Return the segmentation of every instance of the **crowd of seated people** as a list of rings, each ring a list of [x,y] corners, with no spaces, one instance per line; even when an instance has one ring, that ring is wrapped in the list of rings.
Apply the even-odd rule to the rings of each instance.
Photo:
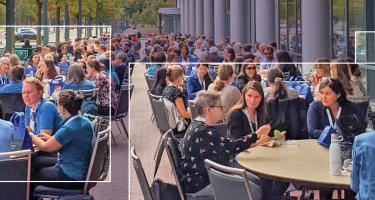
[[[176,33],[172,33],[168,35],[150,36],[147,40],[147,54],[155,58],[162,56],[165,64],[159,63],[158,65],[148,64],[147,74],[157,80],[149,92],[160,95],[174,101],[182,118],[190,119],[190,114],[187,110],[187,100],[194,100],[199,114],[198,118],[193,118],[180,144],[183,161],[180,166],[185,177],[182,181],[185,191],[198,196],[212,194],[203,161],[205,157],[225,165],[230,166],[234,164],[217,158],[231,158],[244,149],[243,143],[235,143],[236,139],[240,139],[248,136],[253,137],[262,131],[266,135],[273,136],[270,130],[275,128],[267,119],[274,116],[269,116],[266,108],[270,101],[275,102],[281,102],[296,99],[301,99],[307,109],[303,115],[307,138],[317,139],[324,128],[330,126],[336,129],[335,120],[342,116],[353,115],[358,119],[360,130],[365,133],[367,127],[366,114],[353,100],[358,99],[366,101],[366,90],[361,81],[362,77],[358,65],[351,60],[331,60],[324,58],[317,58],[310,77],[304,77],[295,64],[287,51],[277,50],[277,43],[271,44],[256,43],[253,52],[251,44],[230,43],[227,38],[222,39],[216,45],[213,38],[207,38],[203,36],[193,37]],[[284,182],[261,179],[263,199],[281,199],[289,184]],[[231,140],[226,144],[227,138],[220,138],[214,131],[210,134],[210,125],[225,121]],[[213,147],[203,153],[199,153],[199,148],[208,143],[213,140]],[[303,90],[294,88],[286,82],[294,82],[306,85]],[[178,56],[177,64],[173,58],[173,65],[167,63],[169,55]],[[257,146],[256,138],[252,138],[245,148]],[[314,95],[312,100],[307,100],[306,89]],[[216,144],[217,137],[224,141],[224,145]],[[288,131],[281,133],[281,138],[288,138]],[[205,63],[185,63],[197,59]],[[194,144],[196,137],[206,142]],[[231,151],[232,145],[239,147],[235,151]],[[181,83],[185,74],[186,85]],[[212,155],[212,151],[221,152],[217,155]],[[172,71],[178,72],[172,79]],[[262,144],[268,139],[262,138]]]

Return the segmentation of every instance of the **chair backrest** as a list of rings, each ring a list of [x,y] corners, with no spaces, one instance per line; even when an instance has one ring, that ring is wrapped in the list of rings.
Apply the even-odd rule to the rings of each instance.
[[[157,125],[161,133],[162,134],[170,129],[170,127],[168,119],[168,112],[165,107],[163,97],[161,96],[157,96],[150,93],[150,91],[148,91],[148,94],[150,101]]]
[[[223,123],[218,123],[211,126],[213,131],[216,133],[217,133],[222,136],[227,137],[231,136],[229,135],[228,126],[227,122],[221,122]]]
[[[195,103],[197,102],[193,100],[189,100],[188,103],[192,118],[193,119],[194,119],[199,116],[198,115],[197,109]]]
[[[127,85],[122,85],[121,87],[119,99],[114,115],[114,117],[115,119],[120,117],[121,116],[125,117],[128,111],[129,107],[129,102],[130,96],[134,87],[134,84],[131,84]]]
[[[1,94],[0,95],[0,105],[2,113],[2,119],[7,120],[9,120],[10,116],[15,112],[24,112],[25,106],[25,104],[23,100],[22,95],[21,93],[3,93]]]
[[[90,183],[87,181],[98,181],[101,176],[104,169],[106,160],[109,155],[109,151],[110,151],[108,142],[111,129],[110,131],[110,126],[108,126],[105,130],[98,132],[95,143],[93,147],[92,154],[91,156],[85,183],[84,187],[83,194],[87,194],[88,190],[92,188],[95,184],[96,183]]]
[[[135,147],[131,147],[131,156],[133,161],[133,165],[139,182],[143,195],[144,199],[147,200],[152,200],[152,197],[150,188],[143,168],[140,160],[135,151]]]
[[[0,153],[0,181],[26,181],[23,183],[0,183],[0,190],[2,199],[29,199],[29,194],[30,186],[29,182],[25,182],[30,180],[31,150],[22,150],[20,151],[8,152],[4,153]]]
[[[170,130],[169,130],[163,134],[160,145],[159,146],[156,156],[155,161],[154,173],[154,177],[156,177],[157,172],[161,161],[162,156],[164,152],[165,147],[167,144],[168,139],[172,137],[173,131],[171,128]]]
[[[224,166],[207,159],[205,159],[205,165],[207,169],[210,181],[212,187],[214,192],[215,200],[237,199],[240,200],[260,200],[261,196],[261,188],[254,183],[249,180],[244,169],[233,168]]]
[[[364,115],[364,116],[366,119],[370,110],[369,107],[370,109],[369,104],[369,100],[364,100],[366,101],[354,101],[354,102],[359,108]]]
[[[156,81],[154,77],[150,76],[145,73],[146,74],[144,74],[147,85],[149,90],[151,90],[151,89],[155,82]]]
[[[181,154],[178,148],[175,147],[177,146],[173,143],[172,138],[168,138],[166,148],[167,146],[166,150],[172,170],[176,183],[177,186],[180,194],[181,200],[185,200],[185,195],[182,189],[182,185],[180,181],[182,177],[180,173],[180,169],[179,165],[181,157]]]

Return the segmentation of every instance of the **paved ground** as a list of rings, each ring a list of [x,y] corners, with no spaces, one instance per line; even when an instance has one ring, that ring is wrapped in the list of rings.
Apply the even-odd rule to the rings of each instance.
[[[148,90],[145,80],[143,76],[144,68],[142,65],[136,65],[132,78],[135,85],[132,98],[130,105],[130,131],[131,137],[130,145],[135,147],[137,153],[140,158],[146,174],[149,183],[151,183],[153,179],[154,165],[155,163],[153,158],[160,134],[155,125],[150,122],[150,117],[152,112],[149,100],[148,99],[146,91]],[[130,199],[135,200],[142,200],[143,196],[131,161],[129,166],[130,170]],[[174,183],[173,177],[171,173],[171,169],[165,151],[163,157],[157,176],[164,180],[164,181]]]

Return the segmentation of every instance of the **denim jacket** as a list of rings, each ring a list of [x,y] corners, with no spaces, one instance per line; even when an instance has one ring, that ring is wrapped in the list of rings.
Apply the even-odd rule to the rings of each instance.
[[[358,194],[357,195],[358,200],[366,200],[375,199],[375,183],[374,185],[375,179],[375,131],[370,132],[366,133],[356,136],[354,141],[352,154],[353,164],[353,169],[351,175],[351,189]]]

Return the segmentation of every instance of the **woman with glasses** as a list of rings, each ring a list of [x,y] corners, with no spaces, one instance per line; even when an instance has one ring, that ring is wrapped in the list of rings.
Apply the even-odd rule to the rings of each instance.
[[[358,118],[359,126],[365,132],[366,124],[365,113],[362,112],[357,105],[347,99],[347,94],[341,81],[331,78],[322,78],[320,82],[319,88],[320,96],[320,100],[314,102],[310,104],[307,115],[307,124],[308,130],[310,137],[315,138],[319,138],[322,131],[326,126],[330,126],[335,129],[337,128],[335,122],[340,116],[349,115],[354,115]]]
[[[209,159],[217,163],[228,166],[230,165],[229,161],[231,157],[245,150],[255,143],[262,144],[266,143],[269,139],[267,130],[249,133],[238,139],[232,140],[215,132],[212,126],[223,119],[223,105],[220,98],[220,93],[213,91],[201,91],[197,93],[196,102],[196,106],[199,117],[194,119],[187,130],[185,135],[180,144],[179,148],[181,151],[181,171],[183,179],[182,184],[183,189],[188,195],[199,196],[213,196],[213,192],[211,188],[207,171],[204,165],[204,160]],[[259,193],[260,187],[257,187]]]
[[[61,127],[53,136],[43,133],[39,135],[29,132],[31,138],[34,145],[40,150],[48,152],[59,152],[59,158],[49,159],[49,167],[46,162],[44,167],[34,171],[36,172],[33,176],[32,180],[37,181],[84,181],[86,177],[87,172],[91,155],[92,147],[93,130],[90,121],[86,118],[79,115],[80,108],[84,98],[72,90],[64,90],[59,94],[58,103],[58,113],[65,119]],[[41,184],[55,187],[73,189],[73,188],[82,189],[83,183],[43,183]]]
[[[233,66],[229,64],[220,64],[218,68],[217,77],[215,81],[211,84],[209,85],[208,90],[209,91],[216,91],[221,92],[221,99],[223,106],[224,116],[228,113],[229,109],[239,101],[241,97],[241,93],[238,89],[238,88],[232,85],[235,75]]]
[[[258,74],[256,69],[257,67],[253,60],[251,59],[246,59],[242,65],[242,68],[237,80],[237,86],[240,91],[242,91],[242,90],[248,82],[252,81],[256,81],[261,82],[261,76]]]

